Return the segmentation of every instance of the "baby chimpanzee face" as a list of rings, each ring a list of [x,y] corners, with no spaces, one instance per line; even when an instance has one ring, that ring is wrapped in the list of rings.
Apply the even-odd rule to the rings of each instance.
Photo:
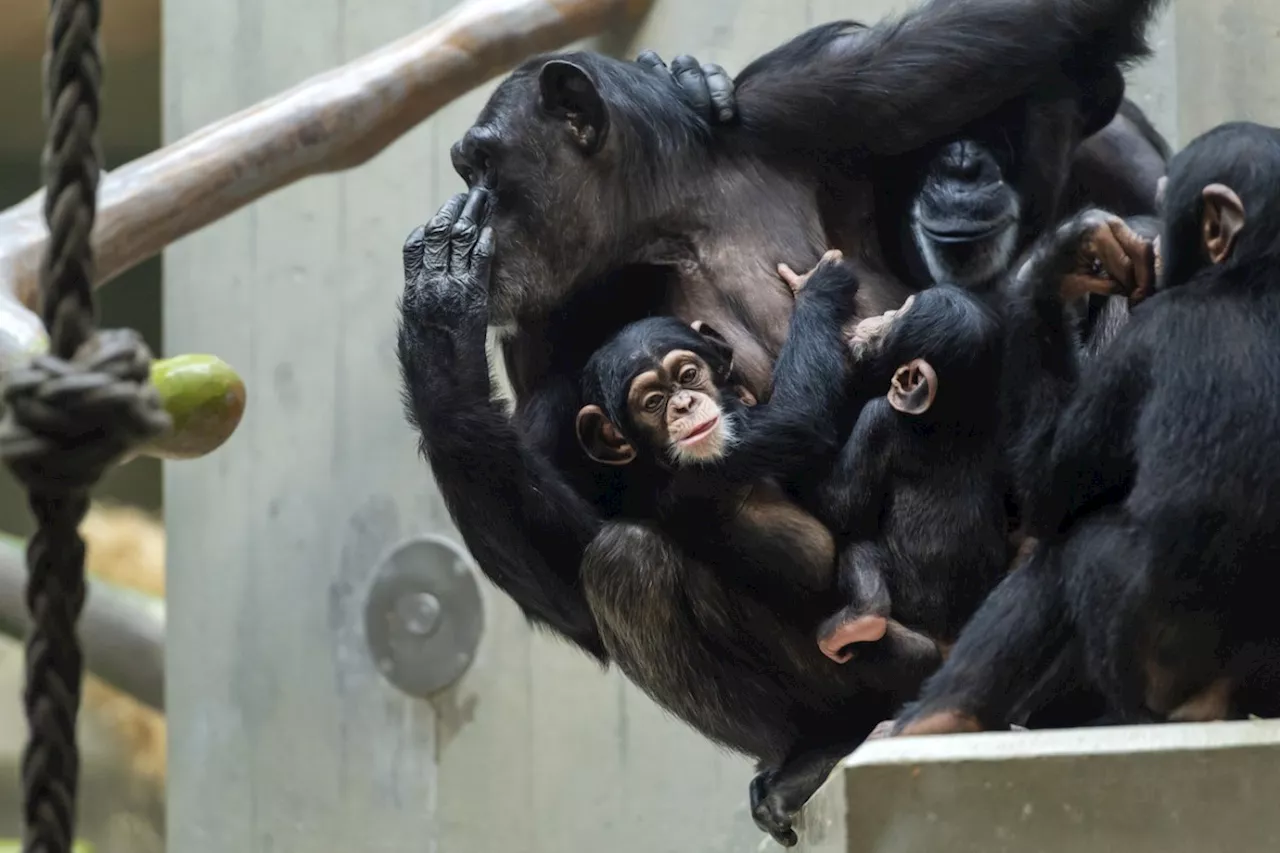
[[[592,356],[585,369],[583,393],[587,403],[577,415],[576,429],[579,442],[591,459],[605,464],[625,465],[640,457],[664,467],[713,462],[723,457],[734,444],[736,417],[742,406],[754,403],[745,392],[740,393],[732,381],[732,350],[720,335],[701,322],[691,326],[669,317],[654,317],[629,324]]]
[[[723,456],[733,440],[733,420],[721,405],[721,389],[715,384],[711,370],[701,358],[693,352],[677,349],[667,353],[655,368],[642,373],[632,381],[628,394],[628,414],[637,431],[648,437],[648,442],[655,453],[663,452],[673,465],[713,461]]]

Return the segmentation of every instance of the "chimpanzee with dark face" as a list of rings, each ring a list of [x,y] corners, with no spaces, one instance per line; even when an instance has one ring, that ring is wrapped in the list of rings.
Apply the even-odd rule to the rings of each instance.
[[[791,330],[780,356],[771,401],[758,405],[736,376],[731,348],[705,324],[690,325],[669,316],[632,322],[591,356],[584,373],[584,401],[575,428],[589,458],[625,471],[627,492],[642,496],[595,537],[581,564],[582,583],[608,654],[654,700],[713,740],[759,759],[761,771],[751,786],[753,815],[759,825],[787,846],[796,843],[791,818],[843,756],[916,687],[937,662],[893,659],[885,646],[842,668],[825,659],[814,645],[814,628],[840,602],[835,583],[835,543],[826,526],[796,503],[793,487],[836,451],[836,417],[846,393],[842,324],[852,314],[855,280],[850,267],[829,254],[811,275],[792,315]]]
[[[1010,174],[1013,167],[1007,145],[988,145],[977,138],[966,138],[941,146],[924,165],[920,186],[884,200],[888,209],[904,208],[900,243],[905,276],[922,284],[951,283],[985,295],[997,295],[1003,282],[1042,226],[1033,215],[1024,215],[1023,198]],[[1096,194],[1114,199],[1116,205],[1086,204],[1082,188],[1076,187],[1064,206],[1068,212],[1081,207],[1106,210],[1129,220],[1129,226],[1152,235],[1159,224],[1146,213],[1154,211],[1154,189],[1168,161],[1167,145],[1132,103],[1125,100],[1115,121],[1137,129],[1127,134],[1109,126],[1083,142],[1074,161],[1093,176],[1098,156],[1090,147],[1119,146],[1128,152],[1133,171],[1128,181],[1111,179],[1109,192]],[[1071,307],[1078,317],[1081,335],[1093,350],[1110,339],[1127,316],[1127,299],[1090,294]],[[1110,114],[1100,106],[1093,115]]]
[[[1141,253],[1143,241],[1113,214],[1093,211],[1079,215],[1044,241],[1028,263],[1042,288],[1030,304],[1005,297],[1003,288],[979,288],[979,293],[944,283],[909,298],[901,309],[861,321],[853,331],[855,397],[870,398],[835,468],[819,489],[819,514],[851,544],[841,552],[841,578],[851,603],[820,628],[820,645],[835,660],[849,660],[851,644],[872,641],[891,644],[894,656],[937,658],[939,642],[944,648],[1007,569],[1012,555],[1006,520],[1005,491],[1015,486],[1021,446],[1035,441],[1039,395],[1069,388],[1075,374],[1078,346],[1070,333],[1068,307],[1085,296],[1121,293],[1140,299],[1129,255]],[[799,293],[807,281],[784,266],[779,273]],[[1013,362],[1007,379],[1001,363],[1006,356]],[[939,387],[950,390],[939,402]]]
[[[859,314],[866,316],[899,306],[911,290],[883,270],[873,190],[885,159],[952,136],[977,119],[1020,99],[1039,129],[1028,154],[1061,183],[1080,132],[1079,92],[1147,51],[1142,33],[1160,0],[936,0],[900,19],[851,33],[842,23],[810,30],[749,66],[735,81],[739,121],[719,128],[674,103],[672,83],[644,67],[583,53],[531,59],[499,86],[476,122],[454,149],[455,165],[473,187],[469,211],[462,196],[451,200],[429,228],[416,231],[406,243],[406,285],[399,350],[408,407],[450,513],[480,567],[538,623],[551,626],[602,661],[607,657],[578,576],[581,553],[617,506],[618,476],[586,467],[566,426],[580,405],[579,374],[589,354],[629,321],[660,313],[709,322],[733,347],[745,388],[767,401],[772,369],[786,332],[793,297],[772,273],[779,259],[806,268],[833,244],[860,267]],[[517,400],[514,421],[491,393],[484,340],[486,323],[513,326],[502,353]],[[501,243],[489,278],[449,260],[449,230],[470,239],[487,220]],[[473,218],[491,202],[488,220]],[[484,295],[459,299],[461,288]]]
[[[1027,563],[1001,583],[963,632],[948,661],[900,723],[904,734],[918,734],[999,726],[1027,700],[1035,682],[1067,661],[1066,671],[1084,674],[1105,697],[1117,721],[1214,719],[1251,713],[1280,714],[1279,633],[1268,604],[1280,539],[1280,411],[1275,389],[1280,370],[1280,229],[1280,130],[1236,122],[1204,133],[1171,161],[1163,203],[1164,220],[1156,294],[1139,306],[1122,335],[1086,369],[1049,430],[1038,490],[1028,505],[1027,524],[1041,541]]]

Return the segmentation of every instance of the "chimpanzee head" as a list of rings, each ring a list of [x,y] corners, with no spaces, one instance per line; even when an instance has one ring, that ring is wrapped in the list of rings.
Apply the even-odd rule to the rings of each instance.
[[[939,150],[926,168],[922,185],[909,213],[912,236],[933,281],[977,288],[993,280],[1008,267],[1018,247],[1021,218],[1021,200],[1014,186],[1005,180],[1001,165],[992,151],[976,140],[967,139],[949,143]]]
[[[887,400],[900,413],[937,420],[973,422],[995,416],[991,402],[997,394],[1003,341],[999,318],[982,299],[954,285],[938,285],[909,297],[899,309],[861,321],[853,334],[860,359],[871,359],[870,382],[888,385]]]
[[[1280,251],[1280,133],[1278,129],[1248,122],[1234,122],[1221,125],[1196,138],[1170,161],[1167,178],[1160,180],[1158,201],[1165,223],[1160,249],[1162,268],[1158,288],[1163,289],[1185,284],[1208,265],[1231,265]]]
[[[676,155],[694,136],[710,134],[706,123],[691,110],[673,107],[673,84],[630,63],[588,53],[578,52],[532,58],[515,70],[494,92],[475,123],[451,149],[452,164],[469,186],[482,185],[491,191],[488,213],[499,243],[491,271],[491,323],[499,324],[554,308],[581,282],[626,260],[631,248],[641,246],[672,202],[670,190]]]
[[[640,458],[668,467],[713,461],[722,457],[734,443],[738,417],[743,406],[756,402],[732,382],[732,350],[720,335],[701,322],[691,326],[671,317],[654,317],[631,323],[592,355],[583,372],[583,398],[588,402],[577,415],[576,432],[584,451],[597,462],[622,466]]]
[[[919,183],[907,192],[911,197],[906,218],[911,240],[932,282],[982,289],[994,284],[1028,242],[1055,220],[1073,154],[1080,141],[1106,127],[1114,118],[1123,98],[1124,80],[1118,68],[1109,64],[1085,79],[1092,85],[1062,83],[1062,95],[1025,102],[1017,100],[970,126],[965,135],[928,152],[919,166]]]

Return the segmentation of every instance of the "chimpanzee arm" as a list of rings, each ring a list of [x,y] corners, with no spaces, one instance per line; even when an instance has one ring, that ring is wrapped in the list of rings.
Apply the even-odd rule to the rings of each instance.
[[[735,80],[741,125],[754,135],[764,136],[780,151],[823,149],[885,155],[910,151],[955,131],[1032,88],[1050,75],[1061,73],[1077,56],[1087,56],[1086,81],[1106,64],[1123,64],[1148,55],[1144,30],[1163,0],[934,0],[898,18],[863,29],[844,21],[812,29],[753,62]]]
[[[840,534],[852,534],[860,530],[874,531],[877,527],[886,487],[886,480],[892,455],[896,451],[892,444],[896,415],[886,398],[881,396],[870,401],[862,408],[851,434],[842,448],[835,464],[818,489],[817,510],[820,518]]]
[[[1005,301],[1006,347],[1002,400],[1007,450],[1031,535],[1046,535],[1097,499],[1128,482],[1132,467],[1131,422],[1145,388],[1143,347],[1134,338],[1122,334],[1082,381],[1075,337],[1063,308],[1064,293],[1090,284],[1123,287],[1125,261],[1111,224],[1116,217],[1102,211],[1087,209],[1042,239],[1009,286]]]
[[[1150,384],[1149,361],[1137,335],[1122,335],[1104,357],[1090,365],[1057,423],[1047,471],[1039,489],[1029,492],[1024,518],[1030,536],[1050,537],[1068,527],[1074,520],[1104,501],[1116,501],[1133,480],[1136,463],[1136,427]]]
[[[1005,353],[1001,376],[1001,417],[1003,442],[1020,502],[1026,502],[1028,490],[1038,488],[1042,483],[1058,420],[1078,380],[1079,367],[1074,334],[1063,304],[1061,282],[1074,268],[1079,246],[1088,228],[1080,215],[1061,227],[1041,236],[1020,270],[1005,283],[1001,301],[1005,332]]]
[[[844,324],[853,316],[858,282],[853,267],[842,261],[823,260],[814,270],[803,290],[798,294],[787,337],[774,368],[772,393],[769,402],[752,410],[746,433],[714,473],[718,481],[747,482],[771,475],[786,479],[806,472],[807,467],[829,458],[836,448],[838,431],[837,416],[843,407],[848,373],[846,364],[848,348],[843,335]]]
[[[488,577],[510,595],[531,619],[553,628],[601,660],[606,656],[580,584],[579,567],[583,551],[601,525],[597,513],[568,486],[544,456],[526,443],[492,393],[486,345],[488,275],[493,246],[492,230],[480,227],[485,199],[483,189],[452,198],[426,227],[415,230],[404,245],[405,291],[402,299],[398,346],[407,417],[421,432],[421,450],[429,460],[448,510],[465,543]]]

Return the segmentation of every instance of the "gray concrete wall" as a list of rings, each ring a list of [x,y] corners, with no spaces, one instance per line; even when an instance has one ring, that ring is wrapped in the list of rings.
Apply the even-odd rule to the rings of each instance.
[[[745,812],[748,761],[722,754],[664,715],[627,683],[529,628],[509,600],[487,594],[487,629],[476,663],[460,683],[429,701],[409,699],[383,681],[365,654],[359,616],[373,563],[402,537],[423,532],[454,534],[400,411],[392,341],[402,238],[460,186],[448,163],[447,146],[467,126],[490,87],[456,103],[356,173],[308,180],[187,239],[166,252],[165,332],[170,351],[216,351],[243,372],[251,392],[241,430],[209,459],[166,467],[165,489],[170,548],[170,848],[188,853],[307,853],[344,849],[462,853],[584,851],[725,853],[758,849],[760,841]],[[165,0],[165,136],[170,140],[432,20],[451,0],[387,0],[362,6],[342,0],[285,0],[234,4]],[[1276,122],[1274,0],[1184,0],[1160,25],[1161,51],[1152,65],[1134,74],[1134,91],[1162,130],[1177,139],[1239,109]],[[865,0],[662,0],[637,34],[620,46],[626,54],[651,45],[668,57],[686,51],[734,69],[802,28],[835,17],[874,18],[903,4]]]

